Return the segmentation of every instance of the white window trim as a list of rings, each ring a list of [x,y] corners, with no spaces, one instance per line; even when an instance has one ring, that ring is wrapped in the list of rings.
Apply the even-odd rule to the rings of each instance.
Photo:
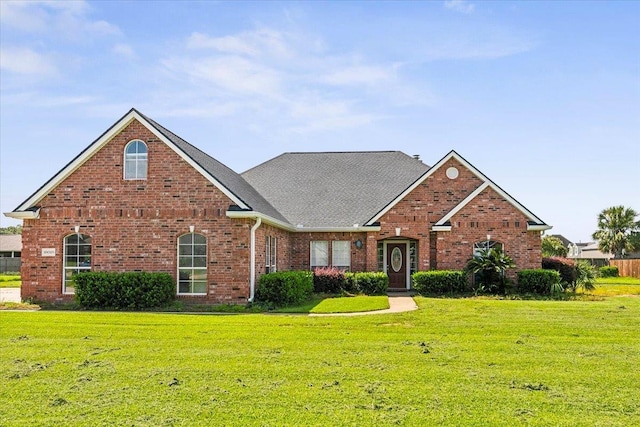
[[[266,237],[265,270],[269,273],[277,272],[277,237],[268,236]]]
[[[123,179],[129,181],[146,180],[148,175],[149,161],[148,156],[149,158],[149,151],[148,146],[145,142],[140,139],[133,139],[126,144],[124,148],[123,155]],[[145,146],[146,150],[146,156],[145,160],[146,164],[146,173],[144,177],[138,177],[138,164],[141,160],[137,158],[135,159],[136,169],[135,177],[131,178],[127,177],[127,150],[130,145],[137,142],[141,142]]]
[[[76,290],[68,292],[66,282],[66,272],[69,270],[76,270],[74,269],[82,270],[91,271],[92,267],[92,261],[88,267],[82,267],[78,266],[71,268],[66,266],[67,258],[67,245],[66,241],[68,237],[75,235],[76,233],[66,235],[63,239],[63,255],[62,263],[63,267],[62,276],[62,290],[64,295],[74,295]],[[89,256],[91,261],[93,256],[93,255],[92,252]],[[91,245],[91,253],[92,251],[93,242]],[[82,234],[85,236],[90,237],[92,236]]]
[[[181,238],[187,235],[199,235],[204,237],[206,242],[205,247],[205,267],[188,267],[189,269],[194,270],[204,270],[208,277],[208,241],[205,235],[198,233],[193,232],[191,233],[186,233],[179,236],[177,240],[177,267],[176,294],[186,296],[206,296],[209,292],[199,293],[180,292],[180,269],[181,271],[180,262],[180,238]],[[192,241],[192,249],[193,247],[193,239]],[[184,269],[188,269],[185,266]],[[208,290],[208,283],[207,288]]]

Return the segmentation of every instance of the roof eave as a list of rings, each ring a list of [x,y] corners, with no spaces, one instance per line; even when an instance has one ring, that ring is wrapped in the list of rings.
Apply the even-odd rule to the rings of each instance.
[[[527,231],[543,231],[548,230],[552,228],[552,226],[545,224],[527,224]]]
[[[293,226],[289,224],[262,213],[250,210],[228,210],[225,215],[230,218],[241,219],[254,219],[261,218],[264,223],[292,232],[348,232],[378,232],[381,230],[381,226],[377,225],[373,226],[363,226],[359,225],[338,227],[333,226],[321,227],[315,227]]]
[[[18,211],[6,212],[5,211],[4,216],[15,219],[19,220],[30,219],[39,219],[40,209],[36,210]]]

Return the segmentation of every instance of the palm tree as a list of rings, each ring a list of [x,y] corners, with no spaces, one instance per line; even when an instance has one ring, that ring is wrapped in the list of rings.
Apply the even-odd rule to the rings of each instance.
[[[625,252],[630,252],[640,248],[638,244],[639,240],[637,234],[640,233],[640,221],[635,221],[639,214],[633,209],[622,206],[613,206],[602,211],[598,216],[598,230],[591,236],[598,241],[599,249],[604,252],[613,253],[616,258],[621,258]]]
[[[474,275],[477,284],[484,287],[484,289],[492,293],[505,292],[506,281],[504,275],[507,268],[514,267],[514,263],[512,258],[502,252],[501,248],[495,247],[496,248],[484,249],[479,250],[478,254],[468,261],[466,266],[466,270]]]

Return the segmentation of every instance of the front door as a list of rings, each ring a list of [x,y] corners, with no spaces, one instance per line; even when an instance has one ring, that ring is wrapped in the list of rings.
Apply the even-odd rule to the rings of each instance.
[[[389,279],[389,289],[399,289],[406,290],[407,267],[406,252],[406,243],[387,243],[387,272]]]

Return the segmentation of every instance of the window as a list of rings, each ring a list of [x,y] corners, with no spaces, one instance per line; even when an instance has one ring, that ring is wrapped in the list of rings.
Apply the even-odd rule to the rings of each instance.
[[[311,249],[310,262],[310,266],[312,270],[319,267],[328,267],[328,241],[311,241],[310,247]]]
[[[207,246],[206,237],[200,234],[194,233],[189,233],[178,238],[178,294],[190,294],[203,295],[207,293],[207,262],[206,258],[207,250]]]
[[[351,270],[350,269],[350,254],[351,256],[350,247],[351,241],[332,241],[332,266],[339,269],[347,271]]]
[[[266,273],[277,272],[276,261],[277,246],[276,237],[267,236],[266,240],[265,269]]]
[[[503,247],[502,243],[496,241],[488,240],[484,240],[486,241],[481,241],[474,243],[473,256],[475,257],[479,255],[481,250],[490,250],[494,248],[497,248],[501,250],[503,249]]]
[[[147,146],[142,140],[134,140],[129,142],[125,148],[124,163],[125,164],[124,171],[124,180],[143,180],[147,178],[148,160],[148,153]]]
[[[63,252],[64,262],[63,293],[68,294],[75,294],[73,277],[77,274],[91,270],[91,236],[80,234],[73,234],[64,238],[64,248]]]

